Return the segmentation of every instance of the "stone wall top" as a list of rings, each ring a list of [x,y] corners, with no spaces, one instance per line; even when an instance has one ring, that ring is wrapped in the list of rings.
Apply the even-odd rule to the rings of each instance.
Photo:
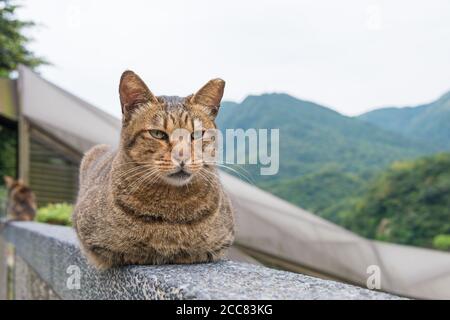
[[[227,260],[215,263],[190,265],[131,266],[100,272],[90,266],[80,252],[75,233],[71,228],[31,222],[16,222],[8,224],[2,231],[1,235],[16,247],[16,252],[54,291],[62,299],[240,299],[397,299],[398,297],[388,294],[341,283],[245,263],[240,263]]]

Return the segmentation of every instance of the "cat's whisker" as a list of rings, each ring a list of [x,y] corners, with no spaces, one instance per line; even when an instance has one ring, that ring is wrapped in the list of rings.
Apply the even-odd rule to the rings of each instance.
[[[245,174],[247,174],[249,178],[253,178],[251,177],[251,173],[242,166],[240,165],[235,165],[235,168],[238,169],[242,170]]]
[[[235,173],[236,174],[240,177],[243,178],[249,183],[253,185],[255,185],[254,180],[241,173],[235,169],[221,164],[217,164],[218,167],[230,170],[230,171]]]
[[[152,168],[154,169],[150,170],[142,175],[140,178],[136,179],[131,184],[127,186],[127,191],[131,194],[141,185],[142,181],[145,181],[146,177],[152,175],[157,171],[156,168]]]
[[[214,183],[213,180],[202,173],[201,175],[202,175],[207,185],[212,188],[214,187]]]
[[[126,183],[131,180],[131,184],[133,184],[137,181],[139,181],[139,178],[138,176],[141,176],[147,174],[148,170],[147,172],[140,172],[142,171],[138,172],[133,175],[121,180],[119,183],[122,182],[122,183]],[[138,178],[136,178],[137,176]]]
[[[118,179],[122,178],[127,175],[133,172],[141,170],[145,170],[152,167],[151,163],[146,165],[142,165],[135,167],[132,168],[120,173],[119,176],[115,177],[115,179]]]
[[[242,174],[246,176],[246,178],[253,180],[250,173],[243,167],[236,164],[234,168],[230,168],[229,165],[221,164],[216,164],[217,166],[225,168],[224,167],[231,169],[237,170],[238,169],[243,171],[243,173]],[[254,184],[253,181],[252,183]],[[234,169],[235,168],[237,169]]]
[[[150,163],[146,164],[137,165],[125,170],[124,172],[123,169],[118,170],[119,172],[124,173],[134,170],[136,170],[147,167],[151,165]]]
[[[158,179],[159,181],[160,175],[159,177],[160,172],[157,170],[155,170],[154,173],[153,173],[149,175],[145,178],[144,183],[150,183],[150,186],[154,184]]]
[[[122,184],[134,179],[135,177],[146,173],[147,171],[147,169],[143,168],[140,170],[136,170],[133,172],[127,172],[127,173],[115,178],[113,181],[114,183],[118,184]]]
[[[120,180],[124,177],[129,175],[137,171],[138,172],[140,172],[146,169],[144,168],[133,168],[133,169],[125,171],[126,172],[121,172],[119,175],[114,177],[114,182],[116,182]]]
[[[211,173],[206,170],[201,170],[198,172],[200,176],[204,178],[209,185],[209,186],[214,187],[214,184],[218,182],[216,181],[218,177]]]
[[[146,163],[148,164],[139,165],[135,167],[133,167],[122,172],[117,176],[114,177],[114,181],[115,183],[119,182],[119,183],[123,180],[121,179],[128,180],[144,172],[150,168],[150,169],[154,166],[150,163]]]
[[[149,164],[151,164],[152,163],[147,161],[143,162],[133,161],[135,160],[131,161],[118,164],[114,164],[114,168],[116,169],[124,166],[134,164],[136,166],[144,165]]]
[[[132,180],[131,183],[132,184],[138,180],[140,179],[136,179],[134,178],[140,175],[142,176],[148,174],[146,173],[151,172],[155,169],[153,167],[149,166],[142,166],[142,167],[134,171],[138,171],[131,174],[133,172],[128,172],[124,174],[123,174],[118,178],[123,177],[125,178],[120,181],[127,182],[128,180]]]
[[[135,183],[130,191],[132,193],[140,189],[142,185],[148,183],[147,181],[158,176],[158,171],[155,167],[155,169],[151,171],[146,174],[139,180]],[[155,179],[153,179],[153,181],[151,185],[154,183]]]
[[[173,165],[173,162],[171,161],[156,161],[153,163],[160,165]]]
[[[157,171],[155,171],[155,172],[144,179],[142,181],[135,189],[138,190],[142,187],[141,186],[145,184],[148,187],[152,186],[155,182],[159,181],[159,175]]]
[[[210,186],[211,188],[211,183],[207,177],[201,172],[198,172],[199,175],[209,188]]]

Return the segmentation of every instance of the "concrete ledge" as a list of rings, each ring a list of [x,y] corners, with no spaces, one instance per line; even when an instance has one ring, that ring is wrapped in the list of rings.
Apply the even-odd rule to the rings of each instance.
[[[14,222],[4,228],[1,235],[16,247],[16,253],[61,299],[240,299],[398,299],[398,297],[345,284],[249,264],[226,261],[208,264],[185,265],[145,266],[131,266],[100,272],[87,265],[85,258],[80,253],[75,234],[71,228],[31,222]],[[73,280],[76,275],[76,270],[80,270],[80,289],[75,288]]]
[[[7,278],[8,273],[7,270],[8,270],[7,263],[7,251],[6,244],[4,240],[0,235],[0,300],[6,300],[7,298],[7,287],[8,283]],[[0,224],[0,231],[2,227],[0,222]]]

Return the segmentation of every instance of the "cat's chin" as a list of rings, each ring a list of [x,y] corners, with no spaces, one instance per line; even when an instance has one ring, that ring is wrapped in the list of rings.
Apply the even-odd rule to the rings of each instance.
[[[180,187],[185,185],[189,183],[192,179],[193,175],[184,171],[179,171],[179,172],[169,175],[166,176],[162,179],[168,184],[174,186]]]

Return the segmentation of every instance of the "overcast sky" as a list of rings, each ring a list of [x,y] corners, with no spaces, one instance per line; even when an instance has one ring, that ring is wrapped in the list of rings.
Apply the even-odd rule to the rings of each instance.
[[[323,104],[348,115],[353,115],[382,106],[399,105],[415,105],[433,100],[450,89],[450,0],[340,0],[281,1],[277,0],[177,1],[47,0],[24,0],[20,16],[43,24],[31,33],[35,40],[31,48],[52,62],[54,66],[41,68],[44,77],[96,105],[116,115],[120,114],[117,89],[121,72],[129,68],[140,74],[155,94],[186,95],[193,92],[211,78],[220,77],[227,81],[225,99],[239,102],[248,95],[269,92],[286,92],[299,98]]]

